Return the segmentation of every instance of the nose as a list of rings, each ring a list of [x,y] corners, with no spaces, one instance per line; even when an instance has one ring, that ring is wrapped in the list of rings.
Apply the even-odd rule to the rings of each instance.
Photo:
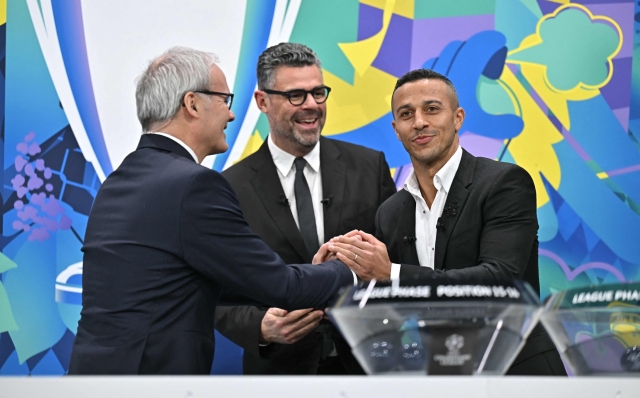
[[[422,130],[426,127],[428,126],[428,121],[421,112],[416,112],[416,114],[414,120],[414,128],[417,130]]]
[[[305,109],[314,108],[318,108],[319,106],[316,102],[311,93],[307,93],[305,100],[300,106],[300,107]]]
[[[235,115],[233,111],[229,110],[229,121],[234,121],[235,119]]]

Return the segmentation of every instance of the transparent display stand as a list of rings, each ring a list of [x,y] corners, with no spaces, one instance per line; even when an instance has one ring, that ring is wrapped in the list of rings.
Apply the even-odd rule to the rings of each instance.
[[[575,375],[640,376],[640,283],[629,283],[574,289],[554,294],[547,303],[541,320],[566,363]]]
[[[412,280],[410,285],[374,282],[351,287],[343,293],[329,313],[351,347],[354,355],[368,374],[389,374],[470,375],[501,375],[505,373],[522,347],[526,338],[536,324],[542,309],[537,296],[527,284],[518,281],[489,285],[437,284],[430,280],[426,281]]]

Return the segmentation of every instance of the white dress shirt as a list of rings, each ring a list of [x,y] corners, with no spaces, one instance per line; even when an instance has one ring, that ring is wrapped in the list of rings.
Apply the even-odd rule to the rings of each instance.
[[[155,134],[163,136],[168,138],[174,141],[180,145],[189,152],[190,155],[192,156],[196,163],[200,164],[200,163],[194,151],[182,141],[179,139],[169,134],[161,132],[151,132],[147,134]]]
[[[438,220],[441,216],[453,181],[459,167],[462,155],[462,148],[459,146],[455,153],[435,175],[433,181],[437,192],[430,209],[427,205],[421,193],[417,178],[413,169],[404,184],[404,189],[410,193],[416,202],[415,217],[415,235],[416,239],[415,244],[420,266],[427,267],[434,269],[435,248],[437,231],[436,227]],[[391,279],[398,279],[400,272],[400,264],[393,263],[391,269]]]
[[[313,206],[319,245],[324,244],[324,218],[322,200],[322,183],[320,165],[320,142],[304,157],[307,163],[303,171],[306,180],[310,190]],[[300,228],[299,224],[294,187],[296,170],[294,163],[296,157],[282,150],[273,142],[271,134],[268,135],[268,145],[285,195],[288,200],[291,211],[296,224]],[[309,253],[313,256],[316,253]]]

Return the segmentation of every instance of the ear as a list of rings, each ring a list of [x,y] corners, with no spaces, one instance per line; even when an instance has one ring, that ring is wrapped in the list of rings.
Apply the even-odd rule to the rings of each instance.
[[[185,111],[192,117],[198,117],[198,97],[193,92],[189,92],[184,95],[183,99],[183,103],[182,105]]]
[[[455,131],[458,132],[462,127],[465,116],[465,112],[463,108],[459,107],[458,107],[456,111],[454,113],[454,121]]]
[[[254,93],[254,98],[256,102],[257,107],[259,108],[261,112],[266,113],[267,113],[268,108],[267,103],[268,102],[267,95],[265,92],[258,90],[257,89]]]
[[[394,118],[391,123],[397,138],[397,139],[401,141],[401,139],[399,133],[397,132],[396,125],[396,121]]]

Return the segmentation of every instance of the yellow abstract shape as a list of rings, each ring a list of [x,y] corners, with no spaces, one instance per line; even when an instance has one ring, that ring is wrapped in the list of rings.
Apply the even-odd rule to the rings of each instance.
[[[511,97],[514,101],[514,108],[520,109],[524,125],[523,131],[516,137],[511,140],[508,148],[515,162],[529,172],[533,179],[537,194],[537,207],[540,208],[548,202],[549,198],[540,175],[541,172],[554,188],[559,188],[561,177],[561,170],[559,161],[552,145],[563,140],[562,136],[529,94],[509,68],[505,65],[499,82],[506,85],[512,93]]]
[[[396,0],[386,0],[383,13],[383,25],[381,30],[376,34],[364,40],[351,43],[338,43],[338,45],[354,68],[357,75],[361,76],[365,74],[377,56],[387,32],[392,15]]]
[[[391,95],[397,79],[396,77],[371,66],[362,77],[355,74],[353,86],[326,70],[323,70],[325,84],[333,89],[327,101],[327,119],[323,131],[323,135],[332,135],[347,132],[364,126],[378,119],[391,111]]]
[[[407,18],[413,19],[415,14],[415,0],[402,0],[396,2],[395,6],[393,9],[393,13]],[[380,9],[384,9],[386,4],[386,0],[360,0],[360,3],[363,4]]]
[[[240,158],[234,163],[236,163],[242,160],[257,151],[263,143],[264,141],[261,136],[258,130],[256,129],[249,139]]]
[[[2,25],[6,23],[7,11],[7,1],[5,0],[0,0],[0,25]]]
[[[609,178],[608,174],[605,172],[600,172],[595,175],[600,179],[604,179]]]
[[[397,168],[390,168],[390,173],[392,178],[396,177],[395,176],[395,174],[397,170]]]
[[[535,65],[541,67],[545,72],[542,76],[547,89],[555,92],[565,94],[569,100],[582,100],[592,98],[599,93],[599,89],[608,84],[612,77],[613,73],[613,59],[619,52],[623,43],[623,33],[621,28],[617,22],[609,17],[600,15],[594,16],[588,8],[580,4],[567,1],[557,1],[555,2],[564,4],[556,9],[553,13],[544,15],[538,22],[536,28],[536,32],[522,40],[518,48],[508,52],[507,56],[506,63],[517,64],[522,66],[529,65]],[[543,23],[549,19],[555,18],[559,13],[568,8],[576,8],[586,13],[591,21],[602,20],[608,22],[615,28],[620,39],[616,48],[607,58],[608,68],[608,74],[604,81],[597,85],[588,85],[580,82],[578,86],[568,90],[560,90],[554,87],[548,80],[546,73],[546,66],[529,62],[514,60],[508,58],[512,55],[543,43],[540,33],[540,29]]]
[[[571,0],[549,0],[547,1],[552,2],[560,4],[569,4]]]

